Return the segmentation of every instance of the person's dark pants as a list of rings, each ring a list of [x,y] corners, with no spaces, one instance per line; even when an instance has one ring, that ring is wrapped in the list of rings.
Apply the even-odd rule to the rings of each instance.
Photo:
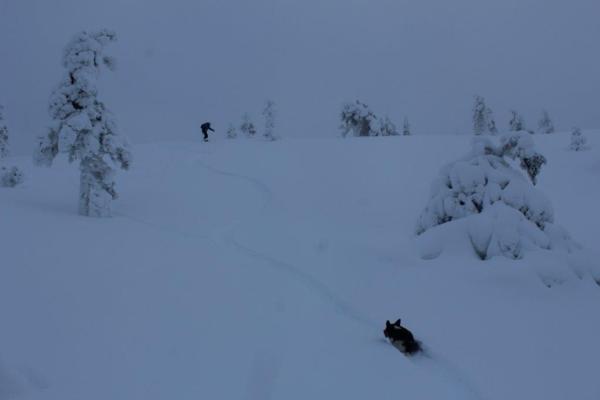
[[[202,132],[204,136],[204,141],[208,141],[208,132],[204,130]]]

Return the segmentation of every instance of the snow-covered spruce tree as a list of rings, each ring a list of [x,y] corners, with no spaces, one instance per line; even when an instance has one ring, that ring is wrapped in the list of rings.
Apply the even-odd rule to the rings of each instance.
[[[275,110],[275,103],[271,100],[267,100],[264,109],[262,113],[265,119],[265,126],[263,134],[264,138],[269,141],[273,141],[277,140],[277,136],[276,136],[274,131],[276,111]]]
[[[555,132],[555,129],[552,121],[547,111],[543,109],[542,114],[542,115],[538,123],[538,131],[541,133],[550,134]]]
[[[516,111],[511,109],[510,114],[511,112],[511,118],[509,122],[509,130],[513,132],[524,131],[526,130],[524,120],[522,116]]]
[[[6,158],[9,154],[9,146],[8,139],[9,141],[8,133],[8,129],[4,121],[4,109],[2,105],[0,105],[0,160]]]
[[[486,133],[494,135],[498,133],[492,110],[486,105],[485,100],[482,96],[475,96],[475,100],[473,108],[473,129],[475,135],[482,135]]]
[[[494,135],[498,134],[498,130],[496,124],[493,114],[493,111],[488,107],[487,106],[485,112],[486,116],[487,130],[490,134]]]
[[[477,95],[475,97],[473,109],[473,131],[475,135],[482,135],[486,132],[487,128],[487,109],[484,98]]]
[[[586,150],[590,147],[587,146],[587,140],[585,136],[583,134],[580,128],[573,128],[571,135],[571,138],[570,149],[574,151],[579,151]]]
[[[501,137],[498,145],[487,139],[479,139],[474,142],[473,150],[467,156],[444,167],[433,186],[430,200],[418,220],[416,234],[421,235],[442,225],[453,223],[452,227],[460,232],[452,231],[451,236],[465,234],[477,255],[483,260],[496,255],[503,255],[510,258],[521,258],[526,250],[538,248],[549,249],[560,247],[569,251],[574,246],[566,232],[553,224],[554,218],[551,203],[533,184],[542,166],[547,160],[535,150],[531,136],[524,132],[517,132]],[[510,164],[511,159],[520,161],[521,166],[532,180],[530,181]]]
[[[226,133],[226,137],[230,139],[234,139],[237,138],[237,131],[234,125],[232,124],[230,124],[228,128]]]
[[[14,187],[23,182],[24,176],[21,170],[17,166],[9,167],[0,164],[0,187]],[[9,145],[9,136],[8,127],[4,124],[3,106],[0,104],[0,163],[10,154]]]
[[[117,196],[114,179],[116,168],[128,169],[131,162],[131,156],[126,140],[118,133],[116,124],[112,115],[98,96],[97,80],[103,65],[112,71],[115,61],[104,53],[105,47],[116,40],[115,33],[105,30],[95,32],[81,32],[72,39],[65,48],[62,64],[65,69],[65,76],[51,96],[49,110],[53,123],[46,134],[40,137],[37,151],[34,158],[38,165],[50,166],[58,153],[66,153],[70,162],[80,160],[80,180],[79,213],[86,216],[105,217],[111,215],[110,204]]]
[[[411,127],[409,121],[407,117],[405,117],[403,123],[403,134],[404,136],[408,136],[411,135]]]
[[[378,129],[378,135],[385,136],[394,136],[399,135],[399,134],[395,125],[389,118],[390,117],[386,116],[382,119],[378,120],[379,124]]]
[[[357,100],[356,102],[343,104],[342,111],[340,115],[341,119],[340,129],[342,130],[342,136],[346,136],[350,133],[354,136],[379,136],[379,129],[377,118],[367,105]]]
[[[254,137],[256,134],[256,129],[248,113],[245,113],[242,117],[242,123],[240,127],[240,130],[245,136],[250,137]]]

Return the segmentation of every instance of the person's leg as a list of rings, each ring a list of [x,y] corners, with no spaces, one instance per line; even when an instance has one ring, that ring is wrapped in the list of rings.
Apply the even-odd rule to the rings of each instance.
[[[208,141],[208,135],[206,131],[203,131],[204,139],[204,141]]]

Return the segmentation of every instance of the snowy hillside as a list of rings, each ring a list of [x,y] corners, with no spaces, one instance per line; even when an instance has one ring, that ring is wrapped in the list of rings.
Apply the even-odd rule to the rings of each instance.
[[[450,246],[436,259],[424,260],[414,235],[417,218],[427,202],[430,186],[441,167],[467,152],[471,136],[419,136],[390,138],[262,141],[218,139],[208,144],[181,142],[157,143],[135,147],[133,170],[118,175],[120,198],[114,205],[114,219],[83,218],[77,215],[78,168],[61,159],[53,169],[34,168],[29,159],[12,158],[25,171],[26,183],[14,189],[0,189],[0,400],[18,399],[85,400],[180,399],[490,399],[597,400],[600,396],[600,287],[589,274],[598,268],[600,227],[600,132],[588,132],[591,151],[568,152],[568,134],[534,135],[534,139],[548,160],[537,185],[553,202],[555,218],[584,249],[566,258],[539,251],[515,262],[502,257],[482,262],[471,252]],[[424,344],[431,357],[408,359],[383,340],[384,320],[400,318]]]

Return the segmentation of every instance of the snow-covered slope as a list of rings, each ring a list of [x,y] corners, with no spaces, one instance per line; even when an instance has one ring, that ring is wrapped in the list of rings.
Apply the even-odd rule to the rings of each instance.
[[[539,186],[553,201],[556,219],[585,249],[566,264],[545,253],[533,254],[518,262],[500,258],[482,262],[469,252],[450,249],[435,260],[422,260],[413,233],[439,167],[468,151],[470,136],[401,137],[381,139],[286,140],[272,143],[243,140],[200,143],[160,143],[136,147],[134,170],[119,177],[121,199],[114,205],[114,219],[89,219],[76,215],[78,169],[63,162],[49,170],[32,168],[28,159],[12,159],[24,167],[28,180],[21,188],[0,190],[0,399],[322,399],[598,399],[600,395],[600,312],[600,288],[585,271],[598,260],[597,241],[600,236],[600,140],[590,132],[591,152],[567,152],[569,136],[561,134],[534,137],[549,163],[540,176]],[[430,358],[407,359],[381,339],[385,320],[400,318],[426,345]],[[540,275],[560,276],[561,284],[547,288]]]

